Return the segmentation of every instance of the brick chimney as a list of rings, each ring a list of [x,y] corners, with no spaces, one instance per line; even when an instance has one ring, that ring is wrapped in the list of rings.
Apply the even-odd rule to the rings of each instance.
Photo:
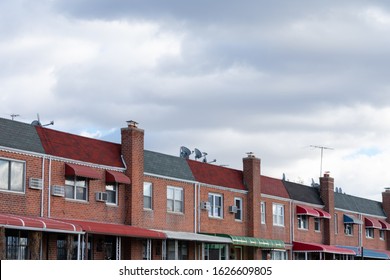
[[[261,190],[261,167],[261,159],[257,158],[250,152],[247,157],[243,159],[243,178],[244,184],[248,190],[247,203],[247,231],[248,229],[247,236],[256,237],[260,237],[260,212]]]
[[[385,188],[385,190],[386,191],[382,192],[382,206],[385,213],[387,217],[386,221],[389,223],[390,223],[390,188]],[[387,249],[388,250],[390,250],[390,231],[386,231]]]
[[[329,245],[334,245],[335,241],[334,222],[335,224],[334,217],[335,210],[334,193],[334,178],[330,177],[328,173],[325,173],[323,177],[320,178],[320,195],[322,200],[324,204],[324,210],[330,214],[331,219],[324,219],[324,244]]]
[[[142,221],[140,213],[143,211],[143,192],[144,158],[144,130],[138,128],[138,123],[134,121],[127,121],[128,126],[121,129],[121,152],[127,168],[125,174],[131,179],[131,187],[125,189],[125,195],[126,203],[125,207],[126,211],[125,223],[137,226],[142,226]]]

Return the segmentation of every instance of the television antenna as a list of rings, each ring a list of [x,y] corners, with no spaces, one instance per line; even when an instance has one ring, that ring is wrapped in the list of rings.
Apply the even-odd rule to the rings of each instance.
[[[21,116],[18,114],[12,114],[10,115],[12,120],[16,119],[14,118]]]
[[[310,145],[310,147],[319,149],[321,150],[320,165],[320,174],[319,178],[320,177],[324,174],[322,174],[323,156],[323,151],[326,150],[334,150],[334,148],[322,146],[312,145]]]

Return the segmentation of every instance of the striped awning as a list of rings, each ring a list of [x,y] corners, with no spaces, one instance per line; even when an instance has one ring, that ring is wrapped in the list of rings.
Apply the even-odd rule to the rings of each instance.
[[[170,231],[162,230],[154,230],[156,231],[160,231],[164,233],[168,239],[184,240],[191,241],[210,243],[224,243],[231,244],[232,242],[230,238],[226,237],[216,236],[214,235],[202,234],[191,232]]]
[[[285,245],[284,241],[280,240],[267,239],[251,237],[242,236],[238,236],[225,234],[218,234],[218,236],[223,236],[231,238],[233,244],[236,245],[248,246],[255,247],[273,249],[285,249]]]
[[[363,222],[361,220],[354,216],[350,215],[343,214],[343,219],[344,223],[355,224],[363,224]]]
[[[365,217],[365,227],[368,228],[373,228],[382,229],[382,226],[377,219],[371,218],[369,218]]]
[[[297,215],[306,215],[316,217],[320,217],[320,215],[318,211],[317,211],[313,208],[307,206],[297,205],[296,207],[296,211]]]

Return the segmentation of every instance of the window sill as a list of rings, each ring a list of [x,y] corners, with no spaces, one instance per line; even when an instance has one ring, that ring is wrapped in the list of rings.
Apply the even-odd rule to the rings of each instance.
[[[179,212],[167,211],[167,214],[179,215],[183,215],[184,217],[184,213],[183,212]]]
[[[298,228],[298,230],[307,231],[308,231],[308,228]]]
[[[73,199],[69,198],[65,198],[65,201],[79,203],[85,204],[89,204],[89,201],[83,200]]]
[[[112,207],[116,207],[117,209],[118,205],[119,204],[113,203],[106,203],[106,206]]]
[[[24,195],[27,193],[24,191],[16,191],[10,190],[0,189],[0,193],[1,192],[12,194],[20,195]]]

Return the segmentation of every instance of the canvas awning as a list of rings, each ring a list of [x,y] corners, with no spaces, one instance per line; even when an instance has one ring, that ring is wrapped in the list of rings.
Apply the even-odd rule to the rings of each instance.
[[[360,224],[363,224],[363,222],[359,219],[354,216],[350,215],[343,214],[343,219],[344,223]]]
[[[356,253],[353,249],[342,248],[335,246],[320,244],[313,243],[295,242],[294,240],[293,245],[293,251],[296,252],[319,252],[330,253],[348,255],[356,255]]]
[[[321,209],[314,208],[314,210],[318,212],[321,218],[331,219],[331,215],[327,212]]]
[[[382,229],[382,226],[377,219],[371,218],[369,218],[365,217],[365,227],[368,228],[373,228]]]
[[[376,259],[390,259],[390,251],[378,250],[368,249],[363,247],[345,246],[339,245],[336,247],[352,250],[355,252],[357,257],[369,258]]]
[[[383,230],[390,230],[390,224],[383,220],[379,220],[380,225],[381,223],[382,229]]]
[[[92,179],[101,179],[101,174],[96,170],[91,167],[81,165],[66,163],[65,166],[65,175],[68,176],[78,176],[87,178]]]
[[[116,183],[129,184],[131,183],[130,178],[126,176],[126,175],[121,172],[115,171],[110,171],[106,170],[106,182],[111,183]]]
[[[167,231],[164,230],[157,230],[163,232],[166,236],[167,239],[187,240],[192,241],[202,242],[211,243],[232,243],[231,239],[226,237],[222,237],[213,235],[202,234],[190,232]]]
[[[297,205],[296,208],[296,214],[299,215],[306,215],[316,217],[320,217],[320,215],[318,211],[317,211],[313,208],[307,206]]]
[[[229,237],[234,245],[238,245],[256,247],[272,249],[285,249],[285,245],[284,241],[280,240],[267,239],[251,237],[242,236],[238,236],[225,234],[216,234],[219,236],[225,237]]]

